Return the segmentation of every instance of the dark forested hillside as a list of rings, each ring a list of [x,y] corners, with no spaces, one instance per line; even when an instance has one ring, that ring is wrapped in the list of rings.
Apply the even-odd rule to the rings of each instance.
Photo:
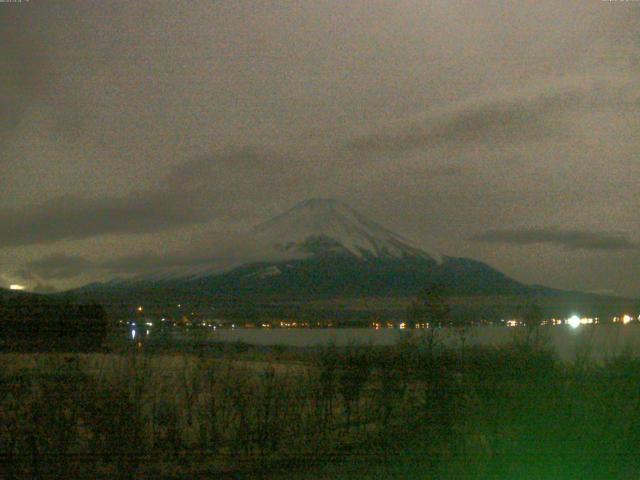
[[[93,350],[99,348],[106,338],[107,326],[107,317],[104,308],[94,303],[88,304],[77,304],[46,295],[38,295],[21,292],[10,292],[3,290],[0,294],[0,350],[29,350],[33,349],[44,350]]]

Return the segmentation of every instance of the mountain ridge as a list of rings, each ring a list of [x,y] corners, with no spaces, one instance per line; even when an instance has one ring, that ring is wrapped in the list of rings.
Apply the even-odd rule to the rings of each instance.
[[[450,297],[517,298],[527,301],[534,297],[561,304],[563,312],[573,306],[612,303],[604,297],[575,292],[567,292],[537,285],[527,285],[511,278],[481,261],[424,251],[397,234],[379,225],[340,201],[323,199],[309,199],[255,227],[250,232],[259,238],[256,244],[273,247],[282,254],[281,258],[246,262],[224,271],[209,274],[176,276],[163,278],[151,277],[87,286],[71,293],[87,298],[120,305],[155,304],[173,308],[180,304],[198,305],[210,313],[212,306],[233,305],[230,309],[241,315],[249,303],[251,315],[281,315],[280,306],[274,312],[273,305],[288,305],[296,311],[306,308],[317,300],[335,300],[349,298],[384,298],[389,300],[415,297],[423,288],[436,284]],[[498,306],[472,310],[470,314],[482,318],[504,314],[505,310]]]
[[[282,256],[263,261],[246,262],[222,272],[194,275],[193,268],[181,275],[175,273],[171,276],[155,275],[101,285],[93,285],[85,290],[105,288],[153,289],[155,285],[173,286],[175,290],[191,289],[205,294],[240,296],[264,296],[274,298],[302,298],[347,295],[403,296],[415,294],[427,285],[437,283],[442,285],[453,294],[463,292],[471,294],[496,292],[501,293],[525,292],[528,287],[481,262],[442,255],[436,252],[427,252],[400,235],[378,224],[339,200],[319,198],[312,198],[299,203],[282,213],[253,227],[251,234],[257,238],[255,244],[278,251]]]

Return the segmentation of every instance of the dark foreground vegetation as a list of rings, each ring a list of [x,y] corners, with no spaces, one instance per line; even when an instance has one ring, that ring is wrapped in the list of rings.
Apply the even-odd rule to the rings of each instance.
[[[389,348],[359,347],[292,350],[282,347],[258,351],[233,345],[210,354],[190,355],[149,354],[137,349],[117,354],[5,354],[0,356],[0,478],[282,478],[355,478],[512,479],[547,478],[616,479],[637,478],[640,468],[637,447],[640,443],[640,361],[626,354],[598,366],[582,359],[571,365],[561,365],[539,339],[529,335],[501,348],[440,350],[432,339],[417,337]]]
[[[109,324],[105,309],[96,303],[79,304],[45,295],[19,293],[12,295],[0,295],[0,352],[15,351],[47,352],[52,351],[92,351],[101,350],[108,334]]]

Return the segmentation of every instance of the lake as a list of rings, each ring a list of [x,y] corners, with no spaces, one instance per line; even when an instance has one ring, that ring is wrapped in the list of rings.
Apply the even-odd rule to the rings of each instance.
[[[420,335],[423,331],[415,330],[347,328],[333,329],[281,329],[257,328],[255,329],[220,329],[206,333],[204,339],[213,342],[225,341],[230,342],[240,341],[256,345],[283,345],[299,347],[326,345],[333,343],[338,346],[343,346],[351,343],[363,345],[391,345],[410,335]],[[575,329],[567,325],[540,328],[550,343],[563,361],[574,361],[577,355],[588,355],[597,360],[601,360],[629,349],[633,354],[640,354],[640,323],[625,325],[583,325]],[[500,345],[510,342],[522,327],[481,326],[469,329],[467,345]],[[459,337],[449,329],[441,329],[439,335],[443,342],[451,346],[460,345]],[[174,333],[175,338],[184,341],[191,337],[181,331]]]

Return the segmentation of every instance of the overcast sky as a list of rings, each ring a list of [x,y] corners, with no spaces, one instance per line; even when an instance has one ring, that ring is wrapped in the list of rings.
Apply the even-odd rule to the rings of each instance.
[[[33,1],[0,5],[0,286],[19,282],[38,289],[59,289],[138,272],[163,264],[174,266],[225,257],[231,232],[242,231],[309,197],[338,198],[425,248],[482,260],[523,282],[640,296],[640,3],[592,0],[520,1],[263,1]]]

